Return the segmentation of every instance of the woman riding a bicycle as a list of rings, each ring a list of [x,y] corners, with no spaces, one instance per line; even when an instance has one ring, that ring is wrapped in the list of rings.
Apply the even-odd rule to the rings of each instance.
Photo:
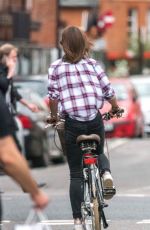
[[[76,142],[77,137],[83,134],[87,135],[92,134],[97,134],[100,138],[100,145],[98,146],[98,150],[100,166],[100,172],[104,182],[104,186],[113,187],[113,180],[111,175],[109,162],[103,151],[104,145],[104,126],[102,117],[99,111],[103,106],[105,99],[112,105],[111,112],[118,111],[119,107],[116,100],[115,93],[107,77],[100,64],[96,60],[89,58],[90,43],[87,39],[86,35],[78,28],[74,26],[69,27],[65,28],[62,34],[61,44],[64,51],[64,56],[51,64],[48,70],[48,80],[49,78],[48,92],[50,100],[51,122],[55,124],[58,120],[58,112],[65,120],[65,140],[68,164],[70,171],[70,198],[74,221],[74,230],[83,230],[81,210],[81,204],[83,200],[83,186],[82,163],[82,154]]]

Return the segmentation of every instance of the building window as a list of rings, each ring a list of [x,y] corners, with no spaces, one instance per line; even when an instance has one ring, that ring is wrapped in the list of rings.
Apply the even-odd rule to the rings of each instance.
[[[33,3],[32,0],[26,0],[26,9],[27,11],[31,11],[32,7],[33,7]]]
[[[87,31],[88,23],[88,13],[89,15],[88,11],[83,11],[81,17],[81,28],[85,31]]]
[[[26,46],[24,47],[19,47],[19,60],[17,70],[17,74],[22,75],[20,76],[27,75],[46,74],[47,70],[47,69],[51,62],[52,55],[52,51],[50,48],[30,47]]]
[[[147,21],[146,19],[147,23],[147,27],[146,25],[147,29],[148,40],[150,40],[150,9],[148,9],[147,16]]]
[[[137,9],[129,9],[128,14],[128,31],[130,35],[131,35],[136,33],[137,35],[138,31],[138,14]]]
[[[133,55],[138,55],[139,45],[139,41],[138,43],[139,36],[138,32],[139,28],[138,21],[138,13],[137,9],[136,9],[133,8],[128,10],[128,50],[130,50],[131,51]]]

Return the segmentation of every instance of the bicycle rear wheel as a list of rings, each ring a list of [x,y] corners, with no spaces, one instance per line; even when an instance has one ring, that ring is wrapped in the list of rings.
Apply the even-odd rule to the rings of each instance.
[[[94,230],[101,230],[101,218],[100,214],[99,205],[97,197],[93,199],[93,212],[92,219],[92,223],[94,226]]]
[[[100,204],[98,194],[97,179],[96,181],[92,175],[91,170],[89,170],[88,175],[89,175],[89,179],[88,183],[85,183],[84,186],[84,202],[82,208],[82,215],[86,230],[101,230],[101,221],[100,208]]]
[[[96,230],[101,230],[101,213],[100,204],[101,206],[100,201],[100,190],[98,180],[100,178],[97,178],[99,174],[96,176],[98,168],[94,166],[92,169],[94,169],[91,172],[91,183],[92,187],[91,185],[92,193],[92,213],[93,211],[92,217],[92,221],[93,229]]]

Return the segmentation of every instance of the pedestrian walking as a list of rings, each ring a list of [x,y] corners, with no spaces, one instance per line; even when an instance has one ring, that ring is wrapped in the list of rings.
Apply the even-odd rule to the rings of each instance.
[[[15,131],[19,130],[18,129],[17,122],[16,124],[15,117],[17,113],[16,102],[18,101],[28,108],[33,112],[37,112],[39,111],[38,107],[34,104],[31,103],[26,100],[20,95],[18,91],[14,86],[13,81],[13,77],[15,76],[16,72],[16,68],[18,57],[18,49],[14,45],[7,43],[0,46],[0,90],[5,99],[10,111],[13,118],[13,122],[12,125]],[[14,132],[13,137],[19,149],[20,151],[21,149],[21,147],[19,142],[16,136],[16,132]]]
[[[49,201],[48,197],[43,191],[39,189],[35,181],[31,175],[28,165],[22,154],[19,151],[14,141],[13,137],[14,129],[12,129],[12,117],[8,108],[5,101],[4,97],[0,91],[0,165],[4,172],[11,177],[21,186],[24,191],[30,194],[30,196],[34,203],[35,208],[43,209],[47,206]],[[0,221],[2,218],[2,208],[0,205]]]
[[[88,135],[93,133],[99,135],[101,140],[98,152],[100,160],[100,172],[103,179],[104,187],[113,187],[113,179],[111,175],[110,166],[109,162],[103,150],[104,146],[104,124],[99,109],[103,108],[104,100],[107,100],[111,106],[111,112],[118,111],[119,107],[116,98],[115,93],[110,83],[106,74],[99,63],[95,60],[89,57],[90,44],[85,34],[78,28],[74,26],[71,26],[64,29],[61,40],[61,44],[64,51],[64,56],[51,64],[48,70],[48,80],[49,78],[48,92],[50,100],[50,105],[51,117],[50,122],[55,124],[59,120],[58,113],[65,119],[65,141],[67,158],[70,171],[70,198],[74,222],[74,230],[83,230],[81,210],[81,204],[83,200],[83,188],[82,184],[83,180],[82,171],[82,155],[76,141],[77,136],[83,134]]]

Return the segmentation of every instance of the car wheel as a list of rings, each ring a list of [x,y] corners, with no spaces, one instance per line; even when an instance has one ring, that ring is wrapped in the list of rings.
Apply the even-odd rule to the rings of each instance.
[[[51,158],[51,162],[54,164],[65,163],[66,162],[66,158],[63,153],[60,153],[59,156]]]
[[[143,138],[144,137],[144,133],[142,128],[141,127],[137,136],[137,138]]]
[[[48,151],[48,147],[47,142],[45,138],[44,137],[41,141],[41,146],[42,146],[41,150],[41,154],[40,156],[36,156],[36,157],[32,159],[32,167],[47,167],[49,165],[50,161]]]

